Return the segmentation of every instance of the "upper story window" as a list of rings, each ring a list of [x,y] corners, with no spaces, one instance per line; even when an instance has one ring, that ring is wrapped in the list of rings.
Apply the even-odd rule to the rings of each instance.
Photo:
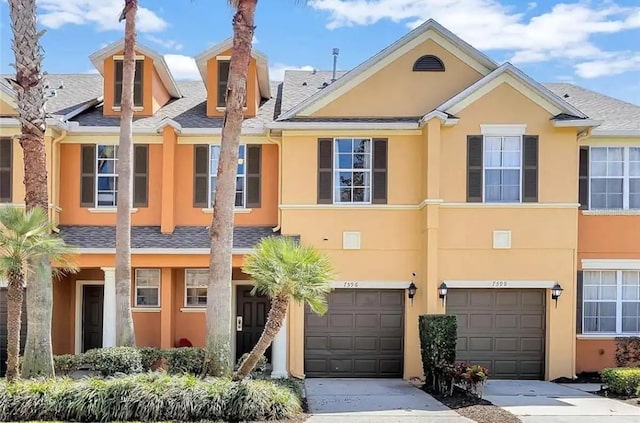
[[[118,178],[117,171],[117,166],[118,146],[114,145],[98,145],[96,149],[96,207],[115,207],[117,204],[117,182]]]
[[[335,138],[334,143],[334,203],[362,203],[367,204],[371,202],[372,168],[372,142],[371,138]]]
[[[246,149],[245,145],[239,145],[239,155],[236,182],[235,203],[235,207],[245,208],[246,200]],[[210,145],[210,152],[209,177],[209,199],[208,204],[213,204],[215,196],[217,181],[217,174],[220,152],[220,145]]]
[[[160,284],[161,278],[160,273],[160,269],[135,269],[135,307],[160,307]]]
[[[185,307],[205,307],[207,303],[208,269],[185,269]]]
[[[520,136],[485,136],[484,141],[484,198],[485,202],[521,202],[521,194],[522,148]]]
[[[227,84],[229,75],[230,63],[228,60],[218,60],[218,90],[217,107],[226,107],[226,102]]]
[[[640,333],[640,272],[634,270],[626,271],[607,270],[603,271],[583,271],[583,333],[634,334]]]
[[[539,137],[535,135],[521,135],[513,134],[514,130],[512,134],[472,135],[467,137],[467,202],[504,203],[538,202],[538,145]]]
[[[0,138],[0,202],[11,202],[12,200],[12,147],[12,138]]]
[[[143,107],[143,78],[144,74],[143,71],[144,59],[136,59],[135,64],[134,89],[134,107]],[[114,107],[121,107],[122,99],[123,68],[123,59],[114,59],[114,65],[115,69],[114,74]]]
[[[441,59],[436,56],[432,55],[424,55],[415,62],[413,66],[413,71],[424,71],[441,72],[445,71],[444,65]]]
[[[595,209],[640,209],[640,147],[591,147],[589,153],[590,208]]]

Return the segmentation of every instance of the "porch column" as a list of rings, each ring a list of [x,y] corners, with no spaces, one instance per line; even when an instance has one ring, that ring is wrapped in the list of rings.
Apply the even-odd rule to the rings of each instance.
[[[173,287],[172,268],[162,268],[161,273],[161,288],[160,292],[161,304],[161,309],[160,313],[161,317],[160,342],[160,347],[163,349],[167,349],[173,347]]]
[[[103,347],[109,347],[116,346],[116,299],[115,276],[115,267],[103,267],[104,277],[103,311]]]
[[[287,342],[288,331],[287,326],[287,320],[286,316],[280,330],[274,339],[272,345],[272,369],[271,378],[288,378],[287,365],[287,351],[288,347]]]

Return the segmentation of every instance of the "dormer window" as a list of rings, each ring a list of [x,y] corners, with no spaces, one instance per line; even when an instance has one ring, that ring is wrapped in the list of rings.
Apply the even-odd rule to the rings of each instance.
[[[134,89],[134,107],[143,107],[143,79],[144,75],[143,70],[144,59],[136,59],[135,64]],[[123,58],[118,58],[114,60],[115,73],[114,71],[114,107],[121,107],[122,97],[123,69]]]
[[[226,102],[227,84],[229,75],[230,63],[228,60],[218,60],[218,90],[217,107],[226,107]]]

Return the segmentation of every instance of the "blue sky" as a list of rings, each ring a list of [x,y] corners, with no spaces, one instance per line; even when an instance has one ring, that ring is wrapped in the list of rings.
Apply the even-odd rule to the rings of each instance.
[[[285,68],[331,69],[331,48],[340,47],[339,69],[350,69],[388,45],[428,18],[433,18],[500,63],[509,60],[540,82],[567,81],[635,103],[640,105],[640,0],[579,1],[457,0],[313,0],[296,2],[292,0],[260,0],[257,9],[255,47],[269,57],[272,79],[280,79]],[[179,79],[200,78],[191,57],[231,35],[232,11],[223,0],[140,0],[139,23],[139,41],[165,55],[173,74]],[[122,37],[122,25],[116,22],[123,0],[39,0],[39,24],[47,31],[42,40],[45,53],[44,69],[50,73],[85,73],[95,71],[88,58],[91,53]],[[0,0],[0,73],[12,72],[11,34],[6,0]]]

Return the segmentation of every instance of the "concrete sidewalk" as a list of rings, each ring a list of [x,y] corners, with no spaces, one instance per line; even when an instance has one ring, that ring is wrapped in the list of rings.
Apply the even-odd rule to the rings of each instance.
[[[484,389],[483,397],[494,404],[503,408],[517,416],[525,423],[623,423],[640,422],[640,408],[614,399],[605,398],[564,385],[541,381],[513,381],[489,380]]]
[[[472,423],[472,421],[459,415],[427,394],[401,379],[306,379],[305,384],[307,400],[311,417],[306,421],[312,423],[324,423],[337,422],[358,423],[373,422],[389,423],[394,422],[405,423],[422,422],[445,423]]]

